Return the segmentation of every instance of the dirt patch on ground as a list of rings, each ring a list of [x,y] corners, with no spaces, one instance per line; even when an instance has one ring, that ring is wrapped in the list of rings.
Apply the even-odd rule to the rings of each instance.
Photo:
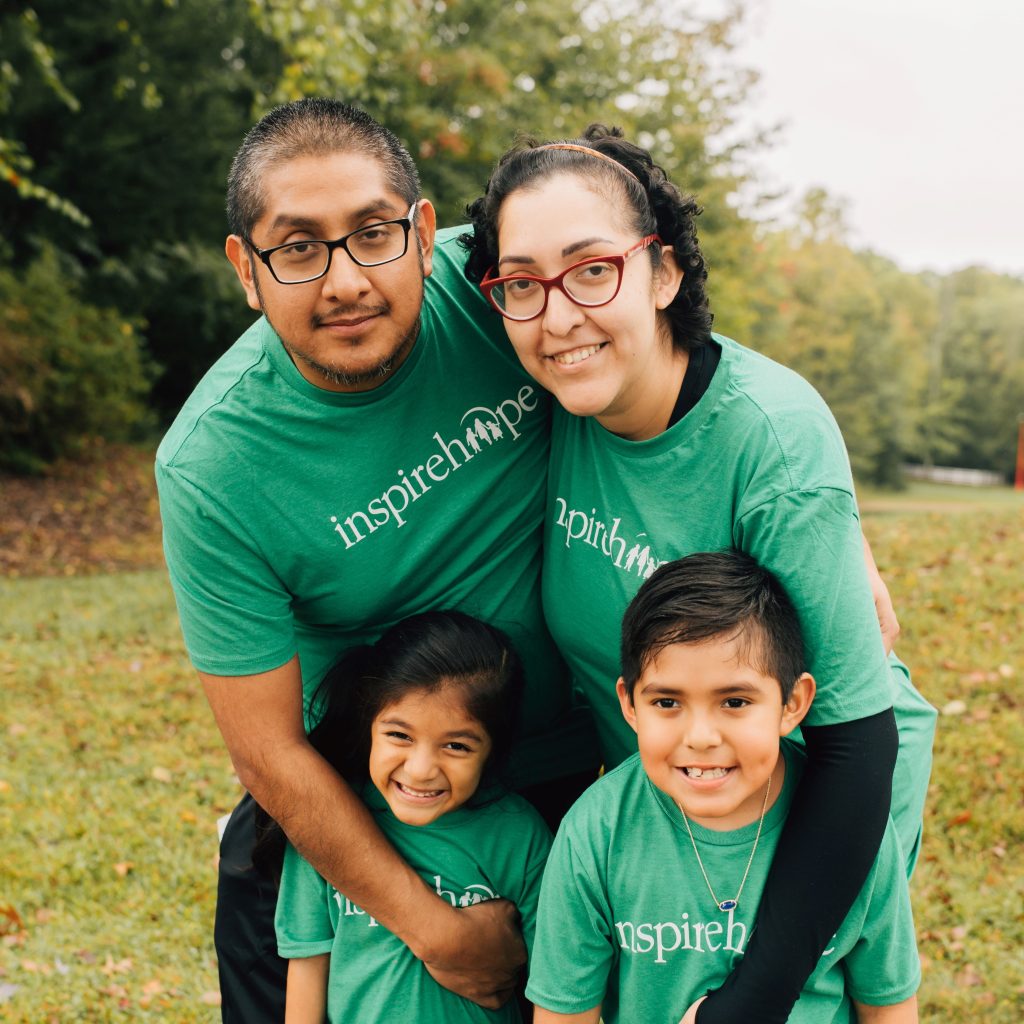
[[[158,567],[162,562],[159,513],[153,471],[154,449],[98,444],[75,460],[65,460],[53,466],[44,477],[25,478],[0,475],[0,577],[70,576]]]

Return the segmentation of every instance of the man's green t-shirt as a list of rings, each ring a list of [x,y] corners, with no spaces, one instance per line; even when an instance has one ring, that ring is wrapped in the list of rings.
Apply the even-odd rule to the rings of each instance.
[[[765,881],[800,772],[802,755],[796,746],[784,741],[786,776],[781,794],[768,811],[754,857],[750,860],[758,823],[721,833],[690,824],[705,868],[719,899],[736,894],[749,861],[750,869],[736,910],[721,912],[712,899],[678,808],[646,775],[636,754],[595,783],[570,810],[557,834],[544,875],[527,997],[538,1006],[563,1014],[579,1013],[601,1004],[604,1024],[629,1024],[640,1021],[675,1023],[698,997],[722,984],[747,946]],[[918,989],[920,971],[902,851],[890,821],[874,865],[861,892],[804,987],[789,1020],[791,1024],[848,1024],[853,1020],[851,998],[870,1005],[891,1005],[907,999]]]
[[[522,737],[511,767],[517,786],[541,782],[595,763],[589,721],[574,711],[567,673],[543,620],[540,598],[541,532],[549,447],[549,397],[521,370],[500,321],[462,274],[464,255],[452,230],[438,234],[433,274],[426,281],[420,334],[409,356],[393,376],[371,391],[346,395],[317,388],[301,377],[267,320],[259,319],[202,379],[161,444],[156,461],[166,558],[190,657],[199,670],[216,675],[249,675],[279,667],[298,652],[307,702],[327,667],[348,647],[373,640],[403,617],[430,609],[459,609],[507,630],[523,659],[527,677]]]
[[[521,1019],[514,999],[499,1011],[488,1011],[440,986],[402,941],[332,887],[291,846],[287,847],[275,921],[280,955],[288,959],[331,953],[328,989],[328,1016],[331,1024],[387,1024],[398,1021],[444,1024],[515,1024]],[[549,830],[532,806],[515,794],[493,797],[481,806],[460,808],[425,826],[410,826],[396,819],[375,787],[367,783],[362,794],[380,828],[398,852],[436,894],[458,908],[502,897],[516,904],[527,949],[532,945],[541,877],[552,839]]]

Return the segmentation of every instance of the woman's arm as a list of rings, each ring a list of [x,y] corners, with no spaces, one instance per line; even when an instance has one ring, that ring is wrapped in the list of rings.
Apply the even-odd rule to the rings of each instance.
[[[761,1024],[784,1024],[802,988],[859,893],[874,862],[889,815],[892,774],[899,744],[894,715],[891,710],[852,722],[803,728],[808,760],[770,870],[751,939],[744,956],[720,989],[711,992],[696,1014],[697,1024],[734,1024],[755,1019]]]
[[[288,967],[286,997],[285,1024],[324,1024],[326,1019],[327,989],[330,955],[325,953],[314,957],[290,959]]]
[[[900,1003],[886,1006],[873,1006],[857,1002],[854,1003],[856,1010],[858,1024],[918,1024],[919,1019],[916,995]]]

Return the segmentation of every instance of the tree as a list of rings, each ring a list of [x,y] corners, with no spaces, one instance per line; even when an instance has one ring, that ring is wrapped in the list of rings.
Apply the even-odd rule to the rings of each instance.
[[[0,59],[0,123],[5,122],[11,111],[15,95],[22,84],[22,77],[11,57],[20,56],[54,97],[72,111],[79,110],[78,100],[64,85],[54,61],[53,52],[40,38],[38,16],[33,8],[27,7],[19,12],[11,11],[0,17],[0,39],[8,39],[8,59]],[[72,203],[37,182],[32,175],[35,164],[22,142],[11,135],[0,133],[0,180],[13,188],[19,199],[38,200],[51,209],[83,226],[88,226],[88,218]]]
[[[706,140],[728,126],[750,80],[711,59],[730,51],[739,13],[704,21],[666,13],[636,0],[520,0],[504,6],[484,0],[448,0],[444,2],[344,0],[296,5],[292,0],[252,0],[253,16],[289,56],[277,86],[263,98],[265,106],[318,91],[362,105],[396,132],[419,162],[425,190],[437,203],[442,224],[461,221],[465,203],[478,194],[497,158],[523,130],[545,137],[576,134],[592,120],[616,123],[653,150],[677,181],[700,194],[709,207],[708,232],[737,220],[723,201],[735,184],[730,174],[733,151],[713,155]]]
[[[75,273],[66,256],[47,246],[22,274],[0,269],[0,469],[36,473],[56,457],[79,452],[85,439],[96,436],[112,440],[128,440],[153,423],[145,400],[151,379],[134,325],[112,310],[98,308],[82,299]]]
[[[933,296],[926,285],[876,254],[853,252],[842,240],[845,233],[841,209],[819,190],[809,194],[801,208],[801,218],[792,229],[769,235],[764,244],[775,260],[765,275],[773,285],[775,306],[765,303],[755,336],[756,347],[799,372],[818,389],[831,408],[844,435],[854,472],[860,479],[891,486],[900,485],[900,465],[919,445],[919,415],[927,379],[925,346],[937,320]]]
[[[89,218],[73,230],[49,209],[0,194],[0,213],[7,238],[17,239],[10,256],[18,268],[30,264],[48,240],[74,259],[84,274],[83,292],[96,306],[113,306],[142,326],[149,354],[163,368],[153,395],[164,416],[172,414],[202,371],[252,317],[239,299],[222,248],[225,231],[224,182],[230,158],[251,122],[254,101],[276,77],[281,56],[276,45],[252,25],[246,0],[229,0],[213,5],[197,0],[113,0],[101,5],[68,5],[57,0],[34,0],[36,32],[61,73],[62,93],[44,87],[46,70],[23,49],[10,51],[4,34],[1,64],[11,64],[19,81],[18,102],[7,110],[0,134],[20,139],[36,163],[38,185],[70,201]]]
[[[997,470],[1011,479],[1015,461],[1018,416],[1024,412],[1024,280],[978,268],[968,268],[935,283],[942,320],[934,338],[934,374],[939,392],[951,396],[941,413],[959,427],[947,452],[954,465]]]

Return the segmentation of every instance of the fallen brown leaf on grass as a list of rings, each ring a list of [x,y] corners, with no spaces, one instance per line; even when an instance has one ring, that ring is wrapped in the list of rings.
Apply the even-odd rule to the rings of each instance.
[[[10,905],[4,905],[0,907],[0,935],[13,935],[18,934],[24,931],[24,924],[20,915],[16,909]]]
[[[108,954],[104,964],[100,969],[105,975],[109,976],[120,973],[127,973],[131,971],[133,967],[133,962],[131,958],[124,958],[115,962],[112,956]]]

